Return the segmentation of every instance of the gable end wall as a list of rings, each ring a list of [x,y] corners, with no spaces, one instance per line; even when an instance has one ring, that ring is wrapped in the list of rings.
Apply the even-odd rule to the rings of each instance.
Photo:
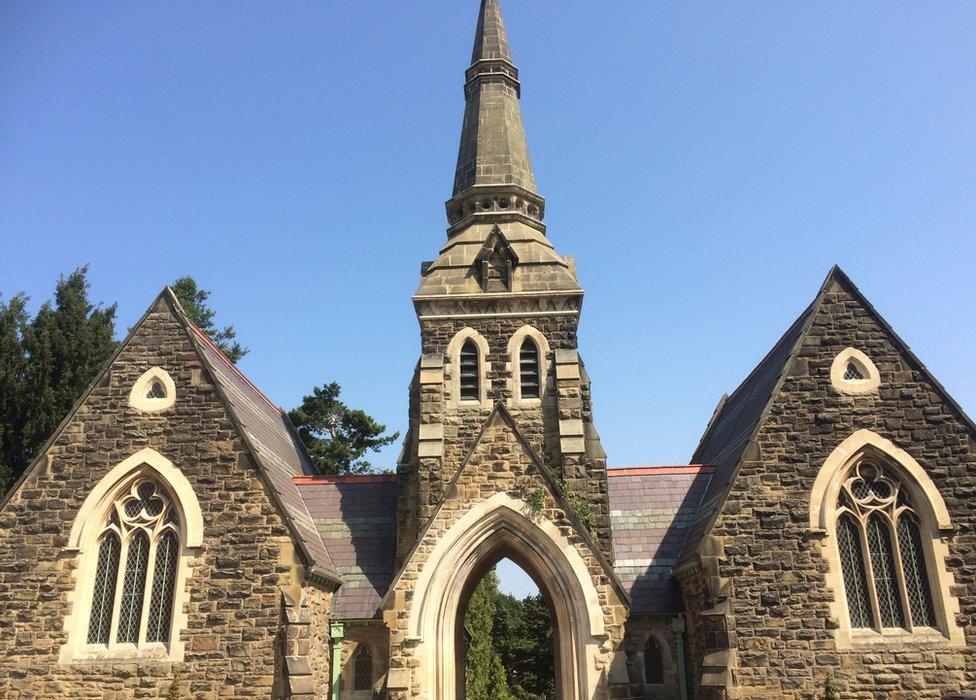
[[[976,659],[968,650],[889,645],[871,649],[837,650],[829,607],[834,595],[826,584],[827,563],[819,540],[811,537],[808,523],[811,489],[823,463],[838,444],[860,428],[872,430],[911,454],[929,473],[948,506],[957,533],[949,544],[948,569],[955,577],[961,613],[956,617],[970,644],[975,631],[970,621],[976,613],[976,572],[962,563],[976,560],[976,515],[972,505],[976,490],[976,447],[965,423],[900,351],[884,329],[852,293],[835,284],[827,293],[758,435],[755,454],[748,455],[712,532],[725,547],[718,563],[721,579],[732,582],[731,618],[734,622],[735,682],[740,688],[759,687],[780,697],[806,697],[822,688],[828,669],[832,670],[843,697],[894,697],[899,690],[936,698],[943,692],[976,688]],[[866,352],[881,370],[882,382],[879,394],[855,397],[841,395],[830,386],[830,366],[835,356],[850,345]]]

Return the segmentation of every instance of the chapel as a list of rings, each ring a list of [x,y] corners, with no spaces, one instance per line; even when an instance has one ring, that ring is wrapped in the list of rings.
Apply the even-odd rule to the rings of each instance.
[[[461,139],[442,247],[423,263],[413,302],[421,333],[418,358],[409,386],[408,427],[395,471],[370,475],[319,477],[286,414],[249,381],[188,318],[170,289],[161,292],[0,505],[0,696],[7,698],[156,698],[175,686],[185,698],[463,700],[466,608],[477,583],[502,558],[513,560],[535,580],[552,614],[556,689],[559,700],[821,698],[828,683],[844,698],[950,698],[976,690],[976,426],[847,276],[836,267],[742,384],[719,401],[688,464],[610,469],[598,430],[599,409],[582,356],[579,323],[584,295],[575,260],[555,248],[573,242],[574,231],[548,231],[520,110],[521,86],[498,0],[481,0],[470,67],[465,74]],[[631,351],[620,356],[637,368],[641,357]]]

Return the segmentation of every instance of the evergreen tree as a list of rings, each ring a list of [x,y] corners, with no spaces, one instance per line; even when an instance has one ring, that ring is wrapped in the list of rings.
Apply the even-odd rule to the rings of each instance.
[[[27,358],[21,341],[27,322],[26,297],[20,294],[15,296],[6,304],[0,298],[0,494],[4,493],[25,461],[25,454],[22,413],[27,377]]]
[[[505,668],[494,644],[494,621],[496,608],[495,603],[499,595],[497,574],[492,568],[484,577],[473,593],[466,612],[464,623],[470,639],[466,661],[466,687],[468,700],[514,700],[508,685]]]
[[[115,305],[103,308],[93,305],[88,298],[87,267],[83,267],[58,280],[53,304],[46,301],[30,321],[24,308],[26,299],[22,294],[12,297],[10,304],[0,305],[0,429],[3,489],[9,488],[65,416],[117,347],[114,337]]]
[[[521,700],[548,699],[555,698],[554,656],[552,642],[552,618],[549,608],[541,594],[531,595],[521,600],[511,595],[499,593],[496,602],[493,636],[504,666],[509,671],[509,684],[515,696]]]
[[[236,332],[230,324],[222,329],[217,328],[214,320],[216,312],[209,308],[207,301],[211,294],[209,290],[200,289],[192,276],[187,275],[176,280],[171,287],[187,315],[193,323],[206,333],[214,343],[234,365],[250,351],[236,342]]]
[[[373,467],[363,456],[369,451],[375,452],[398,439],[400,433],[385,436],[386,426],[377,422],[362,410],[351,409],[339,399],[341,388],[334,382],[313,389],[313,394],[304,397],[301,407],[289,411],[289,416],[319,472],[326,475],[331,475],[370,472]]]

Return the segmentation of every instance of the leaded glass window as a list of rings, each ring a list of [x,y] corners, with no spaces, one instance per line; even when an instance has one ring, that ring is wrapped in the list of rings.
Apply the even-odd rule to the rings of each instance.
[[[474,341],[469,339],[462,346],[459,359],[459,373],[460,399],[465,400],[480,400],[480,366],[478,349]]]
[[[355,654],[353,667],[354,675],[354,690],[359,691],[368,691],[372,689],[373,681],[373,670],[372,657],[367,644],[361,644]]]
[[[162,399],[166,398],[166,391],[162,382],[158,379],[153,381],[147,394],[147,399]]]
[[[540,360],[538,347],[532,339],[526,338],[522,344],[519,355],[519,364],[520,380],[519,385],[521,398],[540,398]]]
[[[647,640],[644,650],[644,667],[645,683],[650,684],[664,684],[664,672],[662,651],[656,639],[652,637]]]
[[[866,378],[863,372],[856,362],[851,361],[847,364],[845,373],[843,377],[844,381],[861,381]]]
[[[168,643],[170,636],[180,545],[180,522],[178,513],[167,492],[153,480],[141,478],[136,480],[115,499],[107,513],[100,538],[95,571],[87,639],[89,644],[109,646],[120,644],[133,645],[138,648],[147,643]]]
[[[863,459],[854,466],[841,486],[835,530],[850,623],[853,628],[882,630],[888,628],[912,630],[917,627],[936,627],[936,622],[921,528],[910,494],[899,478],[882,464],[871,459]]]

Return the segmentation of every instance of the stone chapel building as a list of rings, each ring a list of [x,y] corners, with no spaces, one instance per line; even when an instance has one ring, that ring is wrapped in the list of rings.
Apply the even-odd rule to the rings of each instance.
[[[672,698],[818,698],[829,672],[842,698],[941,698],[976,687],[976,426],[842,271],[833,269],[811,302],[735,392],[721,399],[688,466],[608,469],[576,335],[583,296],[574,260],[557,252],[544,224],[545,201],[537,190],[520,113],[520,76],[512,60],[498,0],[483,0],[465,89],[466,105],[446,241],[435,260],[423,264],[415,304],[422,344],[409,392],[409,427],[395,475],[318,477],[287,418],[190,323],[170,289],[160,294],[0,506],[0,696],[7,698],[150,698],[163,696],[177,674],[182,698],[463,699],[463,615],[472,589],[491,565],[508,556],[532,575],[551,606],[559,697],[565,700]]]

